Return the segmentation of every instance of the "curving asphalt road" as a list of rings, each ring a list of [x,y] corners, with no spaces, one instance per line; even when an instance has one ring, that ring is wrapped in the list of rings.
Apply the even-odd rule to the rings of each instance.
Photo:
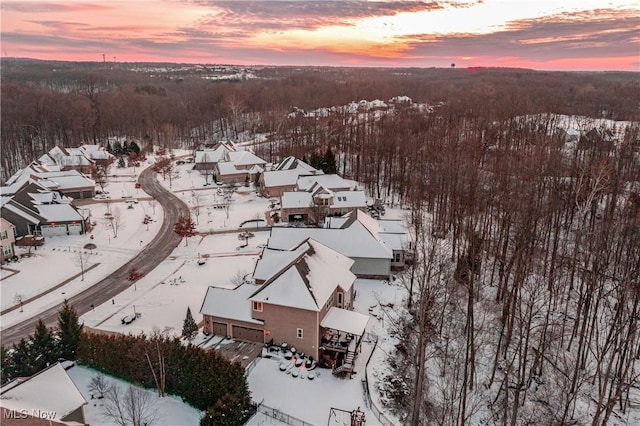
[[[154,172],[148,167],[140,174],[138,181],[145,192],[157,200],[164,210],[164,219],[159,232],[156,236],[139,254],[126,264],[116,270],[109,276],[82,292],[70,298],[69,303],[81,315],[89,311],[92,305],[97,306],[113,298],[131,285],[127,279],[129,269],[135,268],[145,275],[158,266],[174,249],[180,242],[181,238],[172,230],[179,216],[187,216],[189,212],[187,205],[160,184]],[[38,320],[42,319],[47,326],[55,326],[61,304],[40,313],[39,315],[12,326],[2,331],[2,345],[8,347],[33,333]]]

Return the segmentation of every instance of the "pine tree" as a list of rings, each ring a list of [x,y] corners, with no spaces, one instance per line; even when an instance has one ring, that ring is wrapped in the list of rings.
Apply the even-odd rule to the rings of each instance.
[[[191,341],[197,332],[198,327],[192,316],[191,312],[189,307],[188,307],[185,319],[183,324],[182,335]]]
[[[140,154],[140,150],[141,151],[139,146],[135,141],[131,141],[129,145],[129,150],[137,155]]]
[[[56,362],[58,358],[58,350],[54,334],[50,328],[46,327],[42,320],[40,319],[37,324],[33,337],[31,339],[31,350],[34,356],[34,370],[39,371],[51,364]]]
[[[124,157],[119,157],[117,166],[120,168],[122,168],[126,167],[126,166],[125,162]]]
[[[327,174],[337,174],[337,164],[335,155],[330,148],[328,148],[323,158],[323,171]]]
[[[79,323],[78,315],[75,309],[68,305],[68,301],[65,301],[59,313],[57,335],[59,339],[58,345],[61,357],[70,360],[74,361],[82,332],[83,325]]]

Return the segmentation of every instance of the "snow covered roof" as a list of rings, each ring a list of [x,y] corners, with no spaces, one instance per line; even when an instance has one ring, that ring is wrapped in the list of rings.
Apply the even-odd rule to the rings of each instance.
[[[300,256],[307,248],[305,245],[300,245],[299,247],[293,250],[276,250],[265,248],[262,253],[260,259],[257,261],[253,275],[254,280],[258,280],[265,281],[270,278],[287,265]]]
[[[321,323],[321,327],[328,328],[353,334],[359,336],[363,335],[370,317],[361,313],[347,310],[335,307],[331,307]]]
[[[366,207],[366,197],[364,191],[339,191],[334,193],[333,202],[331,206],[333,208],[353,208]]]
[[[346,290],[350,290],[356,277],[350,269],[354,261],[311,238],[300,244],[306,248],[296,259],[264,283],[262,287],[251,296],[250,300],[260,302],[309,310],[318,311],[322,308],[338,286]]]
[[[239,166],[260,165],[266,165],[266,161],[258,157],[254,154],[248,151],[229,151],[226,155],[227,159],[232,162]]]
[[[312,198],[311,194],[307,192],[297,191],[288,191],[282,193],[281,200],[281,205],[283,209],[290,208],[308,208],[312,203]]]
[[[293,186],[295,185],[297,181],[300,174],[298,170],[294,169],[295,170],[284,170],[268,171],[263,174],[263,176],[265,187]]]
[[[288,250],[295,247],[307,238],[311,238],[351,258],[392,259],[392,249],[382,241],[373,236],[360,222],[355,222],[350,227],[343,229],[313,228],[295,228],[273,227],[268,242],[268,247],[273,249]]]
[[[60,420],[87,403],[84,398],[60,363],[56,363],[48,368],[9,388],[4,387],[0,396],[0,403],[2,407],[18,411],[23,410],[30,412],[43,412],[54,413],[54,420]]]
[[[49,222],[65,222],[82,221],[83,217],[69,204],[46,204],[42,205],[36,205],[35,207],[41,216],[45,218]]]
[[[330,174],[328,175],[323,175],[303,176],[299,177],[297,184],[299,190],[306,191],[310,191],[315,183],[329,189],[333,190],[350,189],[350,183],[338,175],[336,174]]]
[[[40,184],[49,185],[44,183],[43,180],[56,183],[52,186],[61,190],[67,189],[86,188],[94,188],[96,183],[92,180],[85,177],[76,171],[76,174],[70,175],[51,175],[50,173],[40,174],[36,176],[36,178]]]
[[[223,159],[225,152],[230,150],[226,145],[222,144],[217,147],[213,149],[209,148],[206,148],[202,150],[196,150],[194,156],[194,163],[216,163]]]
[[[217,165],[219,175],[230,175],[242,173],[247,173],[247,170],[245,170],[237,169],[235,163],[226,161],[224,162],[218,162]]]
[[[247,299],[261,286],[252,284],[245,283],[233,289],[215,287],[209,287],[200,310],[201,314],[221,317],[258,324],[263,324],[263,321],[256,320],[251,317],[251,305]]]
[[[28,193],[28,194],[33,200],[35,205],[36,204],[50,204],[54,202],[54,195],[58,193],[51,191],[46,191],[48,192],[36,193]]]
[[[37,217],[34,213],[30,211],[16,202],[11,200],[3,204],[2,207],[15,214],[21,217],[29,222],[33,224],[40,224],[41,219]]]
[[[95,182],[81,174],[76,170],[56,171],[45,171],[40,167],[38,167],[32,163],[30,166],[17,172],[7,181],[7,185],[0,188],[1,195],[11,195],[16,193],[25,184],[30,181],[37,181],[40,186],[51,189],[69,189],[95,187]]]
[[[385,233],[390,233],[405,234],[406,230],[402,220],[394,219],[378,219],[377,221],[378,225],[382,228]]]
[[[316,169],[303,161],[291,156],[284,158],[276,167],[275,170],[278,171],[297,170],[300,172],[304,172],[307,174],[322,174],[323,172]]]
[[[380,233],[379,236],[382,241],[390,248],[395,251],[400,251],[407,250],[408,246],[408,241],[407,234],[403,233],[404,234],[392,233]]]

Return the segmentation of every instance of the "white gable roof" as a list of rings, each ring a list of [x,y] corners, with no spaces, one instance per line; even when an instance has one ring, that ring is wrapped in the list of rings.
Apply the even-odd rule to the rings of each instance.
[[[359,336],[363,335],[370,317],[361,313],[347,310],[335,307],[331,307],[326,315],[323,319],[320,325],[323,327],[341,331]]]
[[[280,171],[297,170],[301,174],[323,174],[323,172],[318,170],[306,163],[292,156],[289,156],[281,161],[275,168],[276,171]]]
[[[315,183],[324,187],[332,190],[347,189],[351,186],[349,182],[345,180],[337,174],[330,174],[328,175],[302,176],[298,179],[297,185],[299,190],[305,191],[309,191]]]
[[[292,186],[296,185],[299,175],[299,170],[278,170],[276,171],[268,171],[263,174],[263,176],[265,187]]]
[[[346,290],[351,289],[356,276],[350,271],[353,261],[334,250],[316,241],[309,239],[302,244],[305,248],[304,252],[295,260],[268,280],[249,300],[254,301],[309,310],[318,311],[322,308],[338,286]]]
[[[35,208],[41,216],[45,218],[49,222],[65,222],[82,221],[83,217],[69,204],[45,204],[41,205],[36,205]]]
[[[248,151],[228,151],[227,156],[228,160],[234,163],[239,166],[260,165],[265,165],[266,161],[258,157],[252,153]]]
[[[366,197],[364,191],[338,191],[334,193],[333,202],[331,206],[333,208],[362,208],[366,207]]]
[[[259,280],[266,281],[287,265],[297,258],[307,249],[307,245],[300,245],[299,247],[293,250],[276,250],[265,248],[262,253],[260,259],[257,261],[253,276],[255,280]]]
[[[392,249],[382,241],[374,237],[361,223],[356,221],[352,225],[345,229],[311,228],[295,228],[273,227],[268,242],[268,247],[273,249],[286,250],[290,249],[296,246],[306,239],[311,238],[351,258],[392,259]]]
[[[234,289],[221,288],[217,287],[209,287],[200,310],[201,314],[221,317],[258,324],[262,324],[262,321],[256,320],[251,317],[251,305],[248,301],[249,296],[261,287],[253,284],[245,283]]]
[[[50,367],[23,381],[8,388],[4,387],[0,397],[0,405],[5,408],[19,411],[25,409],[29,412],[55,412],[54,420],[60,420],[87,403],[60,363],[56,363]]]
[[[242,173],[247,173],[247,170],[241,170],[237,169],[235,163],[226,161],[224,162],[219,162],[217,163],[217,167],[219,174],[220,175],[224,176],[225,175],[230,175]]]
[[[312,202],[312,197],[310,193],[306,192],[299,191],[297,192],[284,192],[281,197],[281,206],[283,209],[288,208],[309,208]]]

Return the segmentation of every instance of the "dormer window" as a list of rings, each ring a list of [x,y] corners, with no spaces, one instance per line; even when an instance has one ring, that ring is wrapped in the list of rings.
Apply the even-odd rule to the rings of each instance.
[[[261,302],[253,301],[252,303],[252,307],[253,311],[262,312],[263,310],[263,303]]]

